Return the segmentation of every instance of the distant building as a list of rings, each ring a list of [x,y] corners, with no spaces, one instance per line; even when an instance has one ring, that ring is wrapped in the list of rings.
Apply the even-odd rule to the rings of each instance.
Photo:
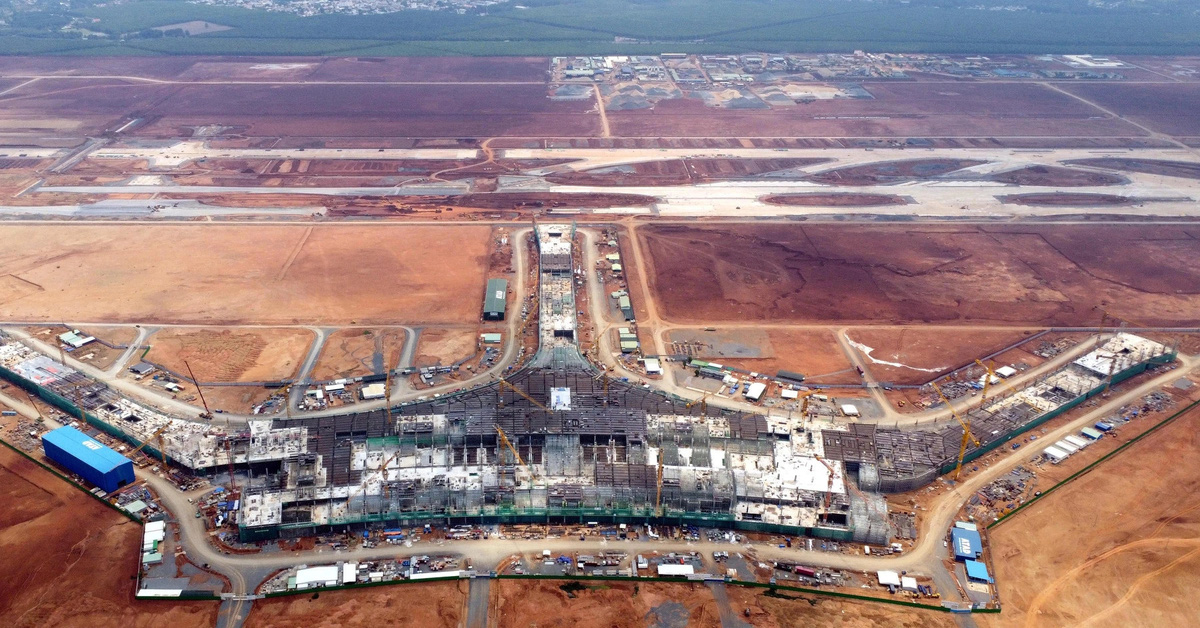
[[[132,461],[69,425],[43,434],[42,440],[44,450],[48,458],[106,492],[112,492],[135,481]]]

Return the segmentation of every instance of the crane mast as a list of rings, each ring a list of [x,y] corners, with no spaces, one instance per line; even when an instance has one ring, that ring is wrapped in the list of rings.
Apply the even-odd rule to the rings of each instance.
[[[957,459],[957,463],[954,475],[954,480],[958,480],[960,476],[967,448],[969,442],[973,442],[977,448],[981,446],[981,442],[971,433],[969,423],[964,417],[960,416],[955,408],[936,383],[931,382],[931,385],[949,409],[952,415],[962,426],[964,431],[959,453]]]

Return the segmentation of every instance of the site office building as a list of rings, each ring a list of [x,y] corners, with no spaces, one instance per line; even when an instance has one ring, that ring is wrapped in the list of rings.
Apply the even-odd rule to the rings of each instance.
[[[46,454],[51,460],[106,492],[112,492],[135,481],[132,461],[69,425],[43,434],[43,447]]]

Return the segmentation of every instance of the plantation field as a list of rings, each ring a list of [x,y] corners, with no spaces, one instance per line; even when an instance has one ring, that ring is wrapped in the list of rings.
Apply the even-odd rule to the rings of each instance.
[[[1193,54],[1200,51],[1200,16],[1165,10],[1084,9],[1053,0],[1022,11],[984,11],[963,6],[811,0],[750,1],[728,0],[665,0],[650,3],[633,0],[546,0],[489,7],[484,15],[413,11],[381,15],[326,15],[303,17],[282,13],[157,0],[137,0],[120,4],[109,3],[72,10],[49,7],[0,28],[0,54],[92,54],[115,55],[204,54],[424,56],[439,55],[500,55],[545,56],[574,54],[692,52],[794,51],[918,51],[948,53],[1058,52],[1067,49],[1109,54]],[[197,20],[225,26],[230,29],[184,37],[139,37],[149,29]],[[74,18],[85,18],[87,29],[107,34],[108,39],[70,39],[59,30]]]

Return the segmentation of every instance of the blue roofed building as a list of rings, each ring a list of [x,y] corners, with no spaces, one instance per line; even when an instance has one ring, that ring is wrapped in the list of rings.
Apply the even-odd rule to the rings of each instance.
[[[107,492],[111,492],[135,481],[132,461],[69,425],[43,434],[42,440],[45,453],[52,461],[81,477],[89,483]]]
[[[980,535],[977,531],[960,528],[955,527],[952,531],[952,543],[955,559],[961,561],[978,559],[982,554],[982,543]]]
[[[993,583],[986,566],[983,562],[972,560],[966,560],[964,564],[967,576],[970,581],[988,583]]]

